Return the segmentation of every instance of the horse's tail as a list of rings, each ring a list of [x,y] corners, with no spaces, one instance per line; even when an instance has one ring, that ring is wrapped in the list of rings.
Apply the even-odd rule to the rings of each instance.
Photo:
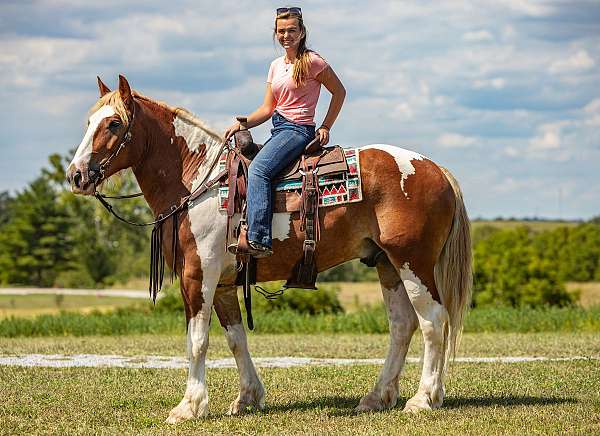
[[[441,167],[455,194],[455,210],[451,229],[440,256],[435,266],[434,271],[435,282],[443,304],[448,312],[449,318],[445,355],[446,367],[451,357],[455,357],[455,352],[459,344],[465,315],[471,300],[472,282],[472,256],[470,226],[461,191],[457,181],[447,169]]]

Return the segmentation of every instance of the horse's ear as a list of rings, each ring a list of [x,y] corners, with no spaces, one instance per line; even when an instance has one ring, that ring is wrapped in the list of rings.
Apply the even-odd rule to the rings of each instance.
[[[97,76],[98,85],[99,89],[100,97],[104,97],[103,96],[111,91],[103,82],[100,78],[101,77]]]
[[[127,80],[123,75],[119,75],[119,93],[122,100],[127,110],[131,113],[133,112],[133,99],[131,89]]]

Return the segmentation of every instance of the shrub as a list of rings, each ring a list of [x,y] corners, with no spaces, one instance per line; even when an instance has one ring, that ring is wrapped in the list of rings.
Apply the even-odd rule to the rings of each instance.
[[[572,303],[572,297],[567,293],[563,283],[559,278],[554,258],[534,244],[535,235],[525,226],[510,230],[504,230],[492,233],[486,238],[479,241],[476,245],[474,251],[474,296],[473,300],[475,305],[529,306],[548,305],[564,306]]]

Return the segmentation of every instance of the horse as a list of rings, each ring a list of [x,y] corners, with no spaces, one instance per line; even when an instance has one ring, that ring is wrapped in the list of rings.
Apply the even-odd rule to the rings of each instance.
[[[441,407],[445,393],[443,379],[460,338],[465,312],[470,302],[472,281],[470,231],[468,218],[458,183],[449,171],[418,153],[387,144],[375,144],[359,148],[363,201],[324,208],[319,213],[321,235],[316,265],[320,272],[355,258],[373,258],[378,274],[389,322],[390,340],[385,363],[373,388],[360,399],[355,411],[376,411],[395,407],[399,394],[398,382],[413,333],[420,326],[424,343],[422,370],[418,391],[405,403],[404,412],[417,412]],[[219,207],[216,185],[206,184],[218,171],[214,164],[223,150],[224,138],[187,110],[154,100],[132,90],[126,78],[119,75],[118,90],[112,91],[98,78],[100,97],[91,109],[87,130],[66,172],[67,180],[74,194],[92,195],[103,181],[122,170],[131,168],[147,203],[156,217],[164,216],[204,185],[202,194],[182,208],[177,221],[176,244],[171,244],[172,226],[166,225],[161,242],[165,258],[179,277],[187,324],[187,352],[189,363],[186,388],[182,401],[171,410],[165,422],[172,423],[207,416],[208,406],[205,366],[211,313],[214,308],[234,357],[240,377],[240,391],[227,412],[232,415],[264,407],[265,389],[250,355],[237,294],[235,256],[226,251],[227,216]],[[259,282],[285,279],[302,252],[303,235],[297,213],[275,213],[273,219],[273,257],[257,260],[257,278]]]

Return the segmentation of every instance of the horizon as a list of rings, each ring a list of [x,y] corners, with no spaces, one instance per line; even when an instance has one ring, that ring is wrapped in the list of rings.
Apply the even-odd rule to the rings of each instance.
[[[600,216],[600,87],[600,2],[531,1],[503,0],[486,6],[476,1],[402,2],[375,1],[367,7],[358,2],[327,2],[298,2],[307,23],[309,47],[317,51],[330,63],[348,90],[347,100],[331,133],[331,142],[353,147],[373,143],[388,143],[417,151],[451,170],[462,187],[469,216],[490,221],[500,216],[575,221]],[[110,2],[98,5],[70,0],[44,0],[33,3],[5,2],[0,6],[0,81],[0,95],[11,107],[0,118],[0,147],[5,157],[0,163],[0,190],[15,194],[40,174],[50,153],[65,155],[81,141],[87,111],[97,99],[96,74],[113,90],[119,73],[125,74],[133,88],[150,97],[189,109],[221,134],[237,115],[249,113],[261,104],[269,62],[283,53],[271,40],[274,10],[279,2],[256,1],[251,24],[236,2],[213,3],[184,1],[177,10],[161,2]],[[315,122],[322,121],[330,96],[323,88]],[[251,130],[258,143],[267,139],[270,122]]]

